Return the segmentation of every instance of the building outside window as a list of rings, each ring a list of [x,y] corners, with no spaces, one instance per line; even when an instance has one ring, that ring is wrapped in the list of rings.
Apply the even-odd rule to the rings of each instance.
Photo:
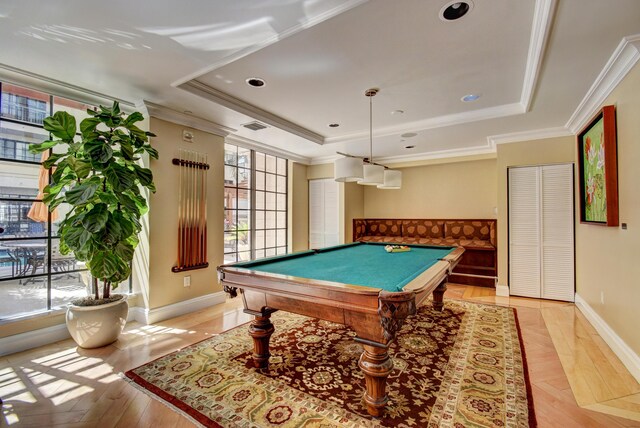
[[[58,224],[70,208],[63,203],[51,214],[41,201],[43,196],[42,190],[49,182],[51,173],[40,166],[44,156],[48,157],[50,153],[33,155],[28,151],[29,144],[42,142],[50,138],[43,128],[43,119],[57,111],[64,110],[75,116],[78,123],[87,116],[86,110],[93,107],[79,102],[47,94],[36,90],[0,82],[0,318],[0,322],[61,307],[76,298],[86,296],[91,281],[86,266],[71,254],[63,255],[59,250]],[[130,292],[130,280],[119,286],[118,292]],[[65,150],[57,146],[53,151]]]
[[[224,237],[224,257],[225,263],[250,260],[287,253],[287,159],[231,145],[225,144]]]

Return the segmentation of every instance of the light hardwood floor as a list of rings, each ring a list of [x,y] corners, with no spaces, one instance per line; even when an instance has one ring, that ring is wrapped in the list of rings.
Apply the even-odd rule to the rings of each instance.
[[[249,321],[250,317],[242,313],[239,298],[225,304],[147,326],[131,323],[116,344],[94,350],[80,350],[69,340],[0,358],[0,396],[3,400],[0,426],[131,427],[176,427],[191,426],[190,422],[121,379],[118,374],[180,348]],[[585,409],[577,405],[607,404],[606,398],[617,395],[615,407],[627,410],[637,404],[636,384],[620,374],[623,370],[608,355],[597,335],[580,316],[572,304],[526,299],[496,297],[493,290],[449,284],[447,297],[516,307],[524,341],[538,422],[540,427],[640,427],[640,422]],[[563,369],[559,353],[581,361],[573,366],[573,374],[591,370],[585,358],[579,357],[585,347],[589,349],[589,360],[596,365],[600,384],[578,387],[578,403]],[[556,351],[553,341],[561,341],[567,345]],[[553,329],[553,340],[547,325]]]

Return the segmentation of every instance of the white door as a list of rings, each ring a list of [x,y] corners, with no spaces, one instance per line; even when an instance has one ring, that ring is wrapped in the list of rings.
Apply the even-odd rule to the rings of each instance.
[[[339,217],[338,206],[339,190],[338,183],[331,179],[309,180],[309,248],[322,248],[339,244]]]
[[[509,168],[509,283],[511,295],[572,301],[574,300],[574,253],[573,164]]]

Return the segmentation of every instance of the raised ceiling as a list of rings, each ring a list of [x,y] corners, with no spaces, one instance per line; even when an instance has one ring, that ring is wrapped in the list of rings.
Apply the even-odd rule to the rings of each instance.
[[[307,162],[330,159],[339,150],[362,156],[368,153],[368,101],[363,92],[370,87],[381,88],[374,100],[374,157],[395,159],[491,152],[490,136],[542,130],[570,133],[565,126],[623,38],[640,33],[640,3],[636,0],[518,0],[475,0],[470,13],[455,22],[444,22],[438,14],[447,1],[427,0],[274,0],[257,2],[252,0],[178,2],[149,0],[100,2],[91,0],[76,3],[65,0],[4,0],[0,7],[0,77],[8,80],[30,73],[139,104],[143,100],[222,125],[231,135],[245,141],[255,141]],[[252,88],[244,82],[249,77],[262,77],[267,83],[263,88]],[[252,131],[241,126],[256,119],[268,126],[266,130]],[[461,97],[468,94],[482,95],[476,102],[462,103]],[[409,139],[401,136],[408,132],[417,134]],[[340,123],[338,128],[329,128],[328,123]]]

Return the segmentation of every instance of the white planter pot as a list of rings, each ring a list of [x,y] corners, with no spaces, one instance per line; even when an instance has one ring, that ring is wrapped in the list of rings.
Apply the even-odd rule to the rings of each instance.
[[[66,324],[70,334],[76,343],[83,348],[95,348],[107,345],[117,340],[123,329],[126,323],[128,312],[128,306],[125,295],[121,300],[102,305],[94,306],[80,306],[70,305],[67,310],[66,317]]]

